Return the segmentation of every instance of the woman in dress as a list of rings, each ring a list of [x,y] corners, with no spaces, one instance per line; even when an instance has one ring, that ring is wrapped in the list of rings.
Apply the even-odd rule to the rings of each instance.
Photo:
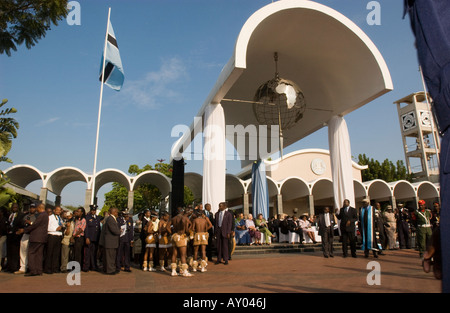
[[[261,232],[258,231],[254,222],[252,214],[248,214],[248,216],[245,223],[248,230],[250,234],[251,238],[255,240],[255,242],[250,244],[251,245],[255,244],[257,245],[261,245]]]
[[[388,205],[386,210],[384,213],[385,220],[389,227],[385,227],[387,233],[389,249],[391,250],[396,249],[396,237],[395,239],[396,229],[397,223],[395,214],[391,205]]]
[[[302,228],[303,234],[303,238],[307,238],[305,237],[307,236],[312,240],[314,244],[316,243],[315,236],[315,234],[311,226],[311,224],[308,220],[306,215],[302,215],[300,219],[300,227]]]
[[[269,238],[271,238],[275,237],[269,230],[267,221],[263,218],[263,214],[259,213],[255,222],[257,229],[258,227],[259,232],[264,235],[265,243],[266,245],[270,245]]]
[[[246,221],[244,217],[243,213],[239,213],[236,219],[235,220],[235,236],[236,244],[239,245],[249,245],[251,242],[251,238],[248,230],[246,226]]]

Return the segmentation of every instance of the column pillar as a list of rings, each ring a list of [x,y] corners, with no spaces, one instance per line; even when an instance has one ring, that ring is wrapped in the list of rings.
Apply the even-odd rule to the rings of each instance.
[[[250,213],[249,210],[249,195],[247,192],[243,194],[243,211],[244,215],[246,215]]]
[[[42,187],[40,191],[40,193],[39,200],[45,205],[47,204],[47,200],[48,190],[47,188]]]
[[[353,171],[351,153],[350,140],[347,125],[344,119],[339,116],[333,116],[328,122],[328,131],[330,156],[333,185],[334,202],[335,207],[340,208],[344,200],[349,198],[351,206],[355,206],[355,198],[353,180]]]
[[[417,197],[414,197],[414,207],[413,207],[416,211],[419,207],[418,206],[418,201],[420,200],[419,197],[415,196]]]
[[[59,195],[57,195],[55,199],[55,207],[57,206],[61,206],[61,196]]]
[[[312,216],[314,215],[315,208],[314,203],[314,197],[313,195],[309,195],[308,198],[308,203],[309,215]],[[330,210],[330,212],[334,212],[334,208],[333,210]]]
[[[210,104],[205,108],[204,119],[204,129],[203,134],[204,138],[203,161],[203,174],[202,197],[203,203],[211,203],[211,212],[216,213],[218,210],[219,203],[225,201],[226,175],[226,141],[225,137],[226,133],[225,128],[225,121],[224,112],[221,104]]]
[[[280,194],[277,194],[277,214],[283,214],[283,200],[281,192]]]
[[[85,195],[85,199],[84,208],[86,211],[87,213],[89,210],[89,206],[91,205],[92,197],[92,189],[86,189]]]
[[[183,158],[178,160],[174,159],[172,163],[173,167],[172,178],[171,182],[172,188],[170,195],[170,204],[169,209],[170,207],[172,217],[177,216],[177,208],[180,206],[184,206],[184,185],[185,163]]]
[[[127,206],[130,211],[131,214],[133,214],[134,197],[134,192],[135,191],[132,190],[128,191],[128,201]]]
[[[391,196],[390,199],[391,204],[394,211],[397,207],[396,200],[395,196]]]

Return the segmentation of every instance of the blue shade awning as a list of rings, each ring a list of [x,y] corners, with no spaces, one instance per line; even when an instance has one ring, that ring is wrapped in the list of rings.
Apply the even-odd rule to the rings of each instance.
[[[269,196],[268,187],[264,162],[260,160],[253,162],[252,171],[252,201],[253,213],[256,218],[261,212],[264,219],[268,220],[269,210]]]

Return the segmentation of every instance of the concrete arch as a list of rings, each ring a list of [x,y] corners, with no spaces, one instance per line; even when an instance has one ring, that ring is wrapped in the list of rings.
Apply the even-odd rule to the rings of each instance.
[[[124,186],[129,192],[131,189],[131,182],[129,176],[123,172],[117,169],[108,168],[110,169],[106,169],[102,170],[96,174],[95,183],[95,188],[94,195],[96,195],[99,189],[104,185],[108,183],[116,182],[119,183]]]
[[[386,182],[382,180],[378,179],[366,182],[363,183],[367,190],[367,195],[371,198],[369,199],[374,199],[382,201],[383,200],[387,201],[388,200],[393,196],[392,187],[389,186]]]
[[[311,193],[314,197],[314,201],[331,198],[334,198],[333,189],[333,183],[331,179],[327,178],[320,178],[310,183],[311,187]]]
[[[357,202],[361,200],[366,197],[367,197],[367,191],[363,183],[357,180],[353,180],[354,186],[355,202]]]
[[[189,172],[184,174],[184,185],[188,187],[192,192],[194,196],[195,199],[201,199],[202,197],[202,187],[203,179],[202,175],[194,172]]]
[[[439,188],[434,184],[428,181],[423,181],[415,183],[411,184],[413,185],[416,191],[417,197],[419,199],[435,199],[440,197],[440,195]]]
[[[312,1],[286,0],[273,3],[262,8],[253,14],[246,22],[242,28],[237,40],[235,48],[235,67],[247,68],[248,48],[252,37],[257,29],[263,22],[279,12],[296,10],[313,11],[319,15],[325,15],[321,18],[326,18],[331,20],[335,20],[340,27],[345,29],[349,34],[342,34],[356,36],[361,42],[360,44],[365,46],[368,50],[368,54],[375,59],[379,66],[382,77],[388,87],[392,87],[392,82],[388,68],[380,52],[366,34],[352,21],[340,13],[324,5]],[[324,28],[329,25],[323,26]],[[341,29],[340,31],[345,32]]]
[[[154,185],[158,188],[164,198],[172,191],[171,179],[165,175],[159,172],[154,170],[149,170],[151,171],[146,171],[140,174],[134,178],[131,184],[131,190],[135,190],[138,186],[142,184],[147,183]]]
[[[232,174],[226,174],[226,186],[225,190],[226,192],[226,196],[225,196],[227,201],[230,200],[234,199],[241,198],[245,192],[245,188],[243,180],[242,180],[238,177]]]
[[[279,187],[279,183],[272,179],[271,177],[267,176],[266,175],[267,180],[269,193],[269,197],[275,196],[279,194],[280,192]],[[251,194],[252,190],[252,185],[251,178],[243,182],[245,187],[245,183],[247,185],[245,190],[247,194],[248,193]]]
[[[65,186],[73,182],[79,181],[84,182],[87,184],[89,183],[89,176],[79,169],[74,167],[61,167],[53,171],[46,175],[46,179],[44,181],[44,188],[46,188],[52,192],[57,195],[61,195],[61,193]]]
[[[288,177],[280,183],[280,192],[283,196],[283,200],[287,201],[293,199],[307,196],[311,195],[311,190],[309,187],[308,183],[299,177]]]
[[[252,105],[242,105],[241,101],[253,101],[254,93],[261,84],[273,77],[273,56],[275,51],[279,54],[280,75],[297,83],[304,93],[307,100],[307,109],[301,122],[285,132],[284,147],[288,146],[323,127],[332,116],[345,115],[393,89],[392,79],[386,64],[380,52],[369,38],[357,25],[337,11],[316,2],[303,0],[284,0],[271,3],[256,11],[245,23],[238,36],[233,54],[221,72],[215,84],[196,115],[203,116],[207,105],[221,103],[224,110],[225,119],[229,125],[258,125]],[[190,129],[173,147],[173,151],[179,151],[188,146],[192,139],[189,135],[195,128],[192,122]],[[253,160],[241,160],[242,168]],[[264,159],[264,152],[258,150],[259,158]]]
[[[29,184],[37,180],[42,180],[42,187],[44,186],[45,174],[36,168],[30,165],[21,164],[19,165],[15,165],[9,168],[4,171],[5,175],[9,178],[11,183],[21,187],[25,189]]]
[[[398,200],[411,199],[416,197],[417,196],[416,191],[413,185],[409,182],[405,180],[399,180],[401,181],[392,182],[387,184],[393,189],[393,196]]]

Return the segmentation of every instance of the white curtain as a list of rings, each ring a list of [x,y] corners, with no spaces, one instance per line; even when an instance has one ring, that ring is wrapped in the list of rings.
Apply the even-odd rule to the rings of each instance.
[[[350,140],[347,125],[344,119],[338,116],[334,116],[328,123],[328,130],[330,154],[334,198],[335,204],[335,208],[341,208],[343,204],[344,199],[349,199],[351,206],[355,207],[355,200],[353,178]]]
[[[210,203],[212,212],[217,212],[219,203],[225,201],[226,164],[226,160],[225,123],[224,112],[221,104],[210,104],[205,109],[204,131],[203,132],[204,139],[203,156],[203,180],[202,199],[203,205]]]

